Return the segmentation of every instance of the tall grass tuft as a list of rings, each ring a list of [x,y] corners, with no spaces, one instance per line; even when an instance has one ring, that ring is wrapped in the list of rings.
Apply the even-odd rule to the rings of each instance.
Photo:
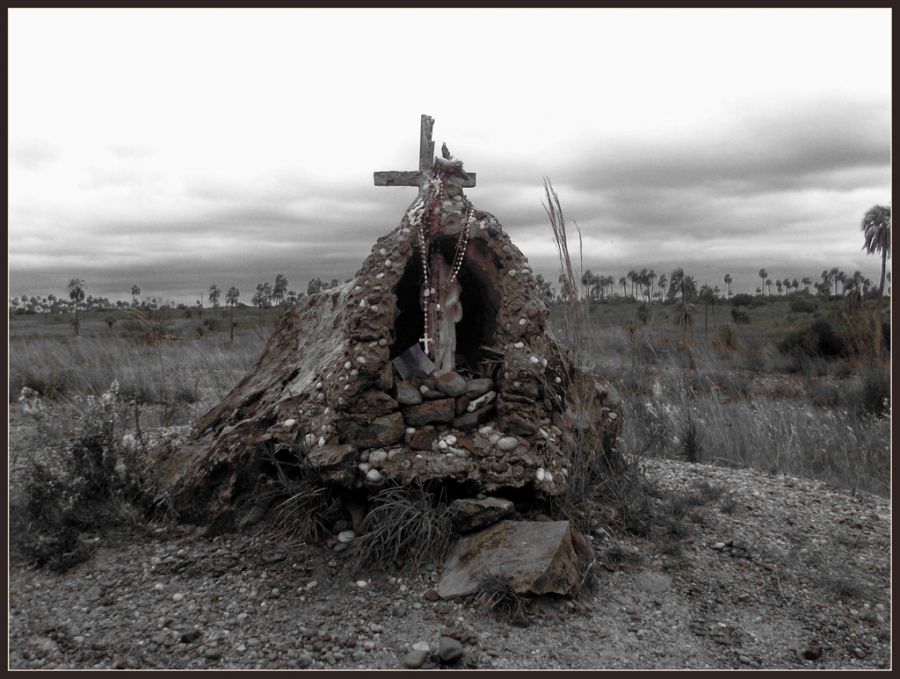
[[[455,536],[449,507],[443,498],[435,496],[420,486],[388,486],[369,499],[371,509],[362,522],[363,535],[355,541],[359,549],[360,563],[386,570],[403,563],[407,564],[412,572],[416,572],[425,564],[443,561]]]
[[[578,295],[576,281],[581,280],[581,272],[576,276],[569,253],[567,227],[559,199],[549,179],[544,178],[547,203],[544,207],[550,222],[553,240],[559,256],[563,303],[563,340],[576,373],[586,377],[565,384],[574,406],[571,414],[574,419],[567,459],[568,471],[566,492],[550,501],[550,513],[572,522],[581,532],[587,532],[597,524],[605,506],[616,505],[619,516],[628,517],[628,528],[635,526],[643,530],[641,520],[635,516],[645,508],[641,473],[634,464],[629,464],[605,439],[599,419],[600,407],[596,385],[590,374],[600,375],[592,359],[598,347],[594,337],[590,334],[589,303]],[[622,346],[632,352],[638,351],[637,328],[622,338]],[[578,229],[580,263],[582,241]]]

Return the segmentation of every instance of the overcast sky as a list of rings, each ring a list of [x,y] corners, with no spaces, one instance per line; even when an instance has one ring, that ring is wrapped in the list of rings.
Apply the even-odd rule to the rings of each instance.
[[[731,272],[736,290],[753,291],[761,266],[774,278],[817,277],[823,268],[858,269],[877,282],[881,259],[863,253],[860,221],[867,208],[891,201],[891,10],[236,10],[14,10],[9,10],[9,294],[61,294],[72,276],[87,279],[87,293],[127,299],[135,282],[146,295],[191,302],[214,283],[225,289],[236,284],[247,302],[258,284],[284,272],[293,290],[304,291],[309,278],[352,277],[377,237],[396,227],[416,189],[373,186],[373,170],[416,170],[420,114],[432,115],[437,148],[444,142],[479,179],[467,195],[478,208],[493,213],[538,271],[556,281],[556,256],[543,206],[543,176],[552,179],[567,217],[583,231],[584,268],[619,278],[630,269],[653,268],[661,274],[681,265],[701,283],[719,284]]]

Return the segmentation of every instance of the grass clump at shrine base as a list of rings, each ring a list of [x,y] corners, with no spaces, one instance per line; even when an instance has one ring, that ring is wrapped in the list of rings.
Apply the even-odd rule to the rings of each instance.
[[[674,324],[677,304],[646,304],[642,313],[636,302],[573,302],[583,307],[582,352],[586,365],[618,390],[624,405],[624,428],[619,447],[626,459],[635,460],[644,456],[669,457],[696,462],[745,467],[821,480],[845,489],[888,494],[890,463],[890,354],[889,299],[866,299],[861,308],[849,310],[845,300],[815,300],[815,310],[792,311],[797,299],[756,298],[756,304],[740,307],[750,323],[731,323],[731,305],[721,302],[706,309],[699,303],[690,310],[693,322],[686,327]],[[566,304],[557,304],[552,307],[551,323],[555,333],[565,341]]]

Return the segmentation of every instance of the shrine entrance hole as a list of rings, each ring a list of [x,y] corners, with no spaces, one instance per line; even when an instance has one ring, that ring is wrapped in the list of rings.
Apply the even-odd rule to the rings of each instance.
[[[501,299],[496,283],[499,277],[492,256],[479,241],[470,241],[458,276],[461,287],[462,318],[456,325],[457,371],[464,369],[477,374],[483,374],[482,362],[486,357],[485,347],[490,347],[494,340]],[[390,354],[391,360],[419,342],[424,332],[424,315],[421,305],[420,292],[423,278],[420,251],[414,248],[409,258],[403,275],[393,290],[397,300],[397,314],[395,320],[395,340]],[[448,262],[453,260],[457,238],[444,236],[433,244],[434,251],[440,251]]]

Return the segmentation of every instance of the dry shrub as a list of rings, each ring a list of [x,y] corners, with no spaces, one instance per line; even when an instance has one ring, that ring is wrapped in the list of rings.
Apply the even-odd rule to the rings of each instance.
[[[285,540],[300,540],[304,542],[314,542],[320,540],[330,533],[331,527],[344,514],[341,499],[330,485],[326,484],[318,472],[308,464],[308,451],[301,441],[285,455],[277,455],[268,450],[268,458],[273,474],[273,481],[265,499],[277,502],[273,513],[275,528]]]
[[[485,576],[478,582],[478,593],[475,598],[475,603],[482,608],[489,610],[495,617],[506,622],[521,620],[526,618],[528,598],[515,591],[511,585],[510,577],[498,574]]]
[[[95,541],[93,536],[115,527],[136,527],[142,525],[151,502],[153,481],[145,450],[140,449],[131,437],[132,445],[126,445],[121,426],[121,403],[118,398],[118,389],[115,383],[100,398],[85,398],[80,431],[67,447],[51,451],[42,457],[33,456],[25,463],[22,486],[17,499],[11,503],[11,546],[29,562],[57,570],[64,570],[87,558]]]
[[[442,497],[436,497],[421,486],[388,486],[370,498],[371,509],[362,522],[362,535],[354,542],[359,550],[360,563],[386,570],[403,563],[407,564],[413,572],[417,572],[423,564],[443,561],[456,534],[452,522],[449,507]]]
[[[723,351],[735,351],[739,349],[740,345],[733,324],[724,324],[719,327],[713,343],[714,348]]]

